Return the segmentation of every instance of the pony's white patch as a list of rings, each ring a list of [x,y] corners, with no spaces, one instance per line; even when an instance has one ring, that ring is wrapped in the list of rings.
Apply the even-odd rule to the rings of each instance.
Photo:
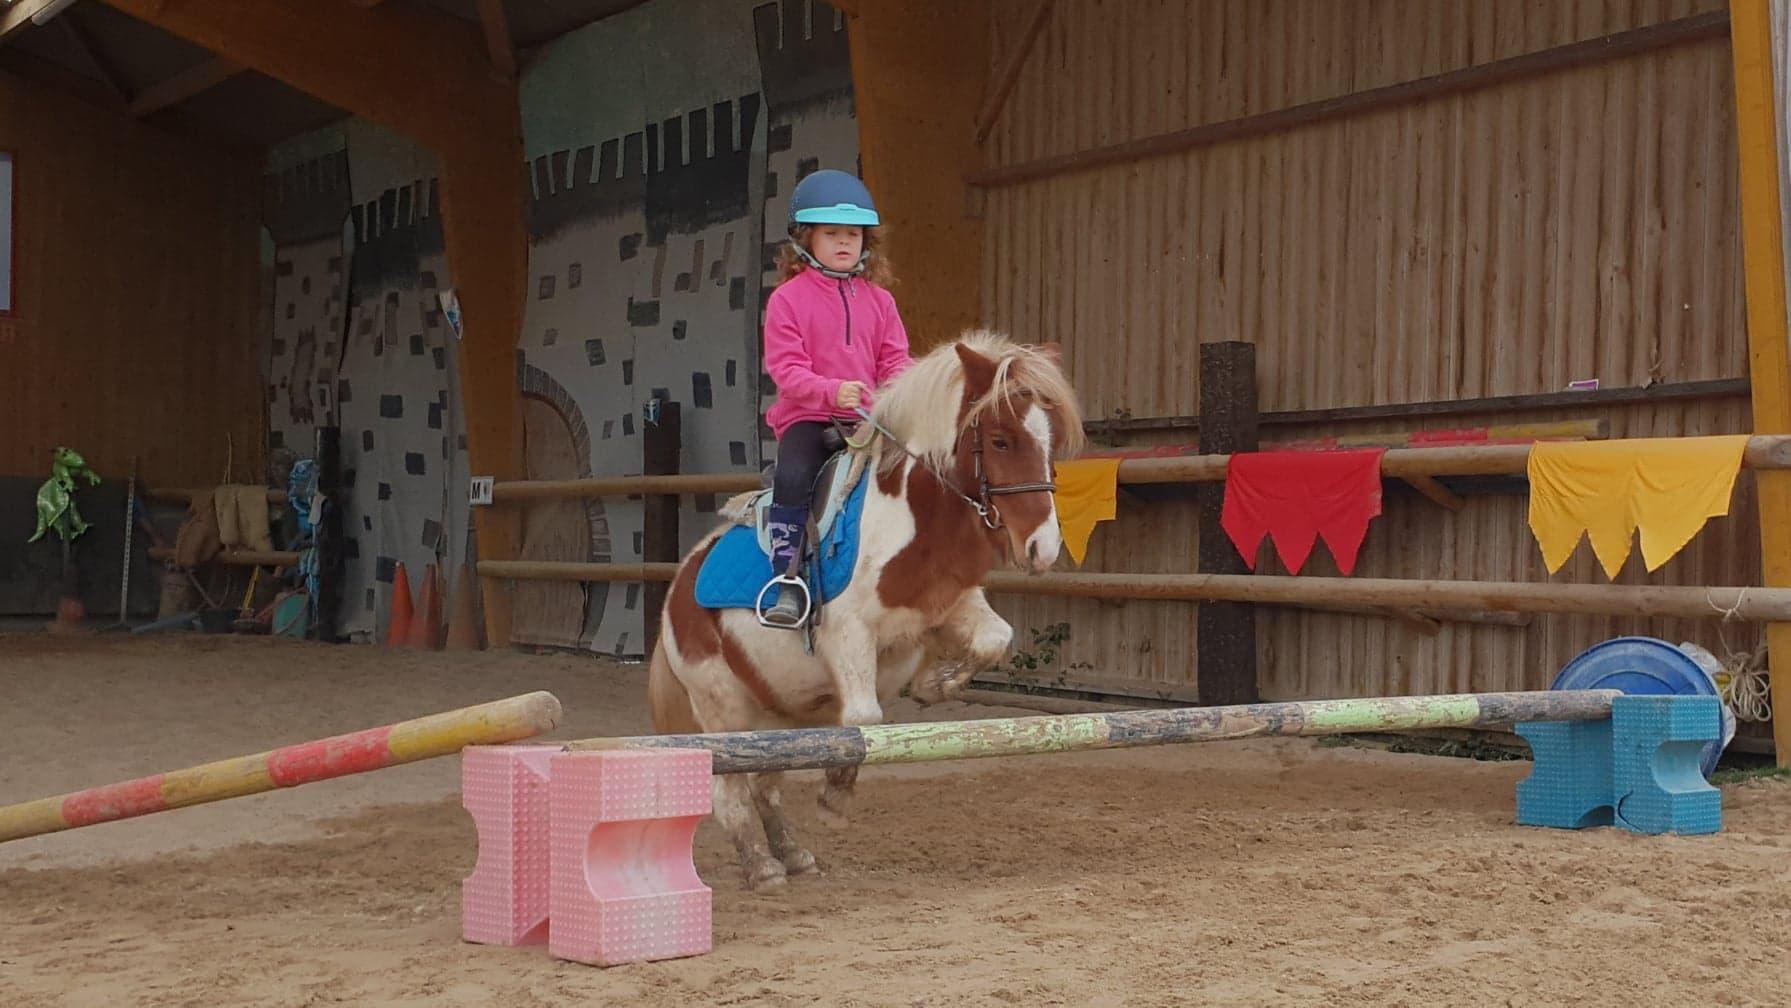
[[[1041,461],[1048,471],[1050,462],[1052,439],[1052,429],[1048,413],[1034,404],[1028,408],[1023,420],[1023,426],[1039,446]]]
[[[1053,495],[1048,518],[1028,538],[1026,544],[1028,556],[1034,558],[1035,569],[1046,569],[1055,564],[1062,547],[1062,535],[1055,511],[1055,499]],[[1034,405],[1027,410],[1022,425],[1039,446],[1040,460],[1044,473],[1049,473],[1053,440],[1050,418],[1047,411]]]

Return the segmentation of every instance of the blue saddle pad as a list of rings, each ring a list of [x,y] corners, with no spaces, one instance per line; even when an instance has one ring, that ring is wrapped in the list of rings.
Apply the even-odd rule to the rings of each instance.
[[[709,609],[754,608],[761,592],[774,575],[768,554],[762,547],[753,527],[737,526],[720,536],[699,570],[694,591],[697,604]],[[866,489],[871,479],[860,478],[830,529],[821,538],[817,547],[819,572],[818,585],[810,573],[810,589],[817,607],[841,595],[850,582],[859,550],[859,532]],[[771,593],[766,600],[768,607],[776,598]]]

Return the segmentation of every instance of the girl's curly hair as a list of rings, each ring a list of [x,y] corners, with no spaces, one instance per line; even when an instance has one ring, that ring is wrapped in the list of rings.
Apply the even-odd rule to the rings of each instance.
[[[868,254],[862,278],[887,290],[895,284],[893,268],[883,248],[883,227],[863,228],[865,250]],[[809,266],[799,255],[793,243],[800,243],[805,250],[815,225],[798,224],[795,228],[790,240],[780,245],[776,261],[780,284],[788,280]]]

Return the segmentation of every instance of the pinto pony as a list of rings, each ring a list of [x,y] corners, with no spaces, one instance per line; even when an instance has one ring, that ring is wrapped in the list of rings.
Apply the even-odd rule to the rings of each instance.
[[[751,609],[703,609],[695,599],[696,575],[723,529],[706,538],[685,558],[671,586],[650,668],[649,692],[656,732],[673,733],[875,724],[883,719],[883,706],[920,677],[931,652],[966,654],[971,670],[999,663],[1010,647],[1014,630],[988,604],[979,583],[1000,557],[1035,574],[1051,569],[1062,547],[1053,492],[1053,459],[1077,455],[1083,446],[1081,411],[1054,349],[1019,344],[980,330],[926,354],[879,394],[871,417],[882,432],[847,460],[862,469],[865,490],[857,560],[849,586],[826,604],[809,653],[800,632],[761,626]],[[737,850],[749,886],[774,885],[816,869],[815,858],[795,840],[781,806],[780,773],[717,776],[713,810]],[[821,799],[823,819],[842,823],[858,768],[830,769]],[[954,679],[939,689],[945,695],[962,686]]]

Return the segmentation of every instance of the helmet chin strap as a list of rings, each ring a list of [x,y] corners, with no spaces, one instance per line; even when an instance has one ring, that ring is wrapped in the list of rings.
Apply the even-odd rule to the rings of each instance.
[[[830,268],[824,265],[799,243],[792,238],[790,244],[805,263],[825,276],[837,280],[851,279],[864,273],[869,254],[868,250],[862,251],[857,263],[849,270],[843,271]]]

